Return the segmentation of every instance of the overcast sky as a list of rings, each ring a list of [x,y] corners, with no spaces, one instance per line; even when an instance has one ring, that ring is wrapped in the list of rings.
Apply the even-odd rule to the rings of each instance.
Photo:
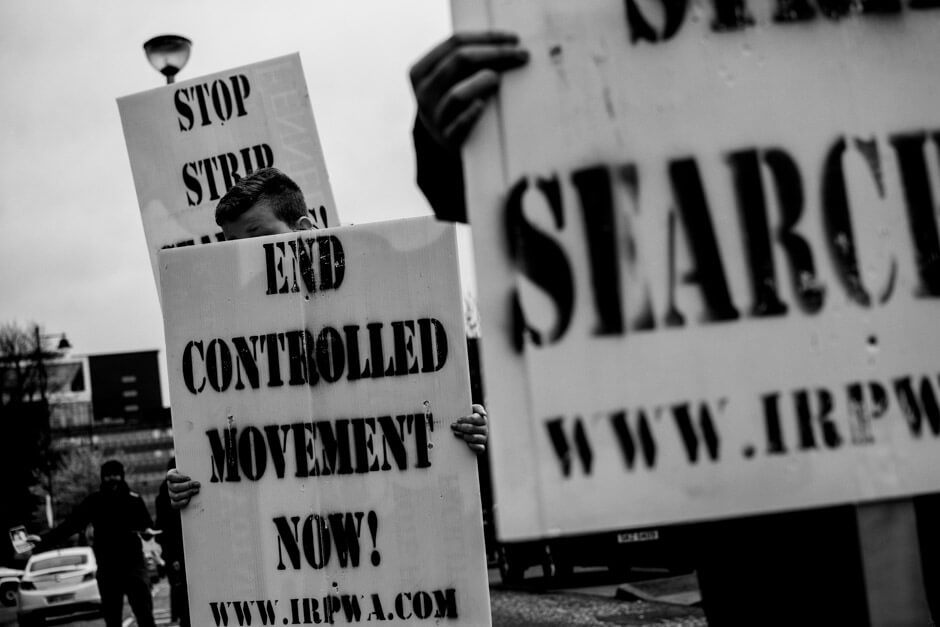
[[[220,0],[5,0],[0,3],[0,95],[2,163],[0,170],[0,322],[39,323],[47,333],[67,333],[76,354],[159,349],[164,356],[163,326],[116,101],[118,97],[158,87],[165,81],[147,62],[141,44],[155,34],[181,34],[193,40],[192,56],[179,81],[295,52],[300,54],[338,211],[343,224],[431,214],[415,184],[410,131],[415,108],[406,74],[411,63],[452,31],[447,0],[272,0],[267,2]]]

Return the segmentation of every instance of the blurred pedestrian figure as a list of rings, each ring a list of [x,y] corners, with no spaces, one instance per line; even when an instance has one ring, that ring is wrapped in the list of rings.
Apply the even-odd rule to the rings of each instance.
[[[93,547],[98,565],[97,577],[106,627],[121,627],[124,595],[126,595],[139,627],[154,627],[153,608],[149,578],[139,533],[151,531],[152,521],[143,499],[126,485],[123,465],[118,460],[109,460],[101,465],[101,487],[82,501],[66,520],[42,536],[41,551],[55,546],[92,524],[94,536]]]
[[[166,478],[159,488],[155,503],[157,526],[162,532],[158,539],[162,549],[163,558],[166,564],[168,581],[170,586],[171,616],[173,621],[178,622],[181,627],[190,627],[187,587],[182,537],[180,511],[171,507]],[[167,471],[177,468],[174,456],[167,464]]]

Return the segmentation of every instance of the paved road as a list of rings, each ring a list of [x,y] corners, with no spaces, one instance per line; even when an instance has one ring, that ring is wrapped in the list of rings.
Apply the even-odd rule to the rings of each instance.
[[[671,603],[641,600],[630,594],[631,600],[625,600],[624,579],[648,591],[668,593],[667,598],[680,599],[686,602],[700,598],[694,574],[687,576],[679,585],[685,589],[682,595],[673,586],[645,586],[655,581],[666,581],[673,576],[668,573],[650,573],[638,572],[626,577],[615,577],[604,569],[576,569],[571,577],[561,581],[538,577],[538,568],[528,570],[524,583],[511,587],[503,585],[494,571],[490,571],[491,606],[494,627],[610,627],[614,625],[672,627],[708,627],[701,608]],[[631,589],[642,594],[643,590]]]
[[[528,572],[524,583],[511,588],[503,585],[495,571],[490,571],[491,603],[494,627],[609,627],[617,625],[671,627],[708,627],[702,611],[696,607],[640,600],[620,600],[615,598],[618,582],[605,573],[596,571],[577,572],[568,580],[560,582],[541,579]],[[155,618],[158,626],[170,625],[167,582],[162,581],[154,588]],[[96,618],[50,622],[49,626],[64,625],[71,627],[104,627],[103,620]],[[7,608],[0,612],[0,625],[7,627],[15,625],[15,614]],[[125,616],[124,627],[137,627],[125,603]]]
[[[168,589],[165,579],[153,587],[154,600],[154,618],[157,626],[170,625]],[[104,627],[103,619],[95,617],[76,617],[67,619],[50,620],[45,623],[50,627],[65,626],[72,627]],[[15,608],[3,608],[0,612],[0,627],[11,627],[16,625]],[[129,607],[125,601],[124,627],[137,627]]]

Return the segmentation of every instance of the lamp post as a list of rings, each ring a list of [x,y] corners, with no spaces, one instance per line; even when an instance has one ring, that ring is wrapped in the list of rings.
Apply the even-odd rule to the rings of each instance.
[[[46,447],[44,464],[46,468],[47,490],[46,510],[47,522],[50,528],[54,526],[53,464],[51,454],[51,413],[49,409],[47,393],[47,374],[44,361],[47,356],[43,348],[44,341],[59,336],[59,334],[41,334],[38,324],[34,328],[35,349],[35,359],[37,375],[37,384],[39,388],[41,406],[44,420],[43,427],[45,431]],[[72,348],[64,332],[57,346],[57,350],[62,351]]]
[[[36,358],[38,382],[41,401],[45,404],[47,402],[46,393],[47,376],[45,368],[43,346],[44,341],[55,337],[59,337],[59,334],[42,334],[38,325],[34,329],[34,334],[36,349]],[[57,350],[62,351],[69,349],[71,345],[64,333],[63,333],[57,346]]]
[[[165,76],[168,84],[172,84],[175,80],[175,76],[185,65],[189,59],[192,43],[189,39],[178,35],[162,35],[151,38],[143,44],[144,51],[150,64]]]

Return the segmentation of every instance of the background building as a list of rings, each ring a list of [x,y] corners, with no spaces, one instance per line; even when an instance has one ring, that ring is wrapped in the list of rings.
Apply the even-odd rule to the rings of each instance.
[[[66,357],[47,363],[49,416],[53,449],[65,451],[89,447],[97,451],[102,459],[117,458],[125,465],[127,483],[142,496],[153,514],[154,500],[166,472],[167,461],[173,454],[173,442],[169,408],[163,407],[157,350],[126,353],[103,354],[72,358]]]
[[[97,425],[118,424],[159,424],[168,417],[163,407],[158,362],[158,350],[136,352],[90,355],[88,359],[90,370],[92,401],[94,418]]]

